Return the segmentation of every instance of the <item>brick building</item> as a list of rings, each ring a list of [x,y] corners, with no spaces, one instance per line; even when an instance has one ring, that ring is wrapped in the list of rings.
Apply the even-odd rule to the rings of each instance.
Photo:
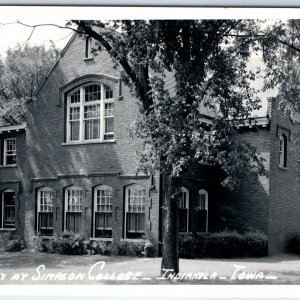
[[[141,143],[129,135],[129,127],[138,114],[138,104],[120,80],[120,70],[114,69],[109,55],[103,51],[93,58],[88,51],[90,42],[74,35],[62,53],[60,58],[38,91],[35,98],[27,102],[27,124],[0,128],[1,149],[0,188],[1,197],[0,232],[15,231],[30,241],[36,232],[48,236],[67,230],[86,233],[93,239],[133,239],[146,238],[153,242],[157,250],[161,234],[161,200],[163,193],[163,183],[161,177],[136,173],[136,153]],[[234,229],[241,231],[261,231],[268,233],[270,241],[270,253],[284,251],[285,240],[290,234],[300,231],[300,223],[298,219],[300,204],[297,198],[298,154],[297,135],[300,131],[297,114],[288,118],[278,111],[275,99],[270,99],[269,116],[252,120],[241,126],[239,138],[244,139],[256,147],[258,152],[266,159],[266,166],[270,173],[269,178],[259,177],[255,184],[245,182],[239,189],[231,192],[220,187],[217,171],[208,165],[190,171],[185,178],[179,208],[179,232],[201,232]],[[203,122],[212,122],[208,115]]]

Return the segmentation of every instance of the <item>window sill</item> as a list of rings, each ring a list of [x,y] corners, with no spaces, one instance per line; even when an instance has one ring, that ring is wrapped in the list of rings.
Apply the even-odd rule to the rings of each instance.
[[[81,145],[92,144],[103,144],[116,143],[116,141],[114,140],[100,140],[102,141],[96,140],[98,141],[89,141],[69,142],[63,143],[60,145],[65,146]]]
[[[84,61],[89,61],[94,60],[94,57],[86,57],[85,56]]]
[[[12,164],[8,165],[1,165],[0,168],[13,168],[17,167],[17,164]]]
[[[279,167],[278,165],[279,169],[287,171],[289,169],[287,167],[283,167],[279,165]]]
[[[17,229],[15,228],[0,228],[0,232],[9,231],[14,231]]]

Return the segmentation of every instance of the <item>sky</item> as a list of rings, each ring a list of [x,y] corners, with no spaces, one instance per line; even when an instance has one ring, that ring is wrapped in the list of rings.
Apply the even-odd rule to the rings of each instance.
[[[0,55],[5,58],[5,53],[9,47],[13,47],[18,43],[22,45],[28,41],[32,45],[39,45],[41,44],[50,45],[50,39],[55,43],[57,47],[62,49],[66,44],[72,35],[72,31],[68,29],[63,29],[52,26],[46,26],[36,27],[32,33],[32,28],[16,23],[19,21],[27,25],[50,24],[55,24],[60,26],[64,26],[67,20],[74,19],[133,19],[151,19],[195,19],[208,18],[212,19],[219,18],[258,18],[263,19],[267,18],[274,19],[300,18],[300,9],[295,8],[291,9],[269,9],[255,9],[249,8],[245,9],[211,8],[187,8],[183,7],[179,8],[162,7],[158,8],[116,7],[58,7],[18,6],[14,7],[6,6],[0,6]],[[267,107],[267,97],[277,95],[274,91],[260,93],[263,107],[254,115],[261,116],[266,115]],[[253,65],[261,64],[258,57],[253,60]],[[256,82],[256,87],[259,88],[263,85],[261,80]]]

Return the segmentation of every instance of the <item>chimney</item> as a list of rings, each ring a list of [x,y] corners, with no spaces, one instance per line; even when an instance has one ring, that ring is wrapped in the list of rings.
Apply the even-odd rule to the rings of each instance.
[[[276,97],[267,97],[268,103],[267,111],[267,115],[271,120],[271,116],[272,108],[274,108],[273,106],[276,100]]]

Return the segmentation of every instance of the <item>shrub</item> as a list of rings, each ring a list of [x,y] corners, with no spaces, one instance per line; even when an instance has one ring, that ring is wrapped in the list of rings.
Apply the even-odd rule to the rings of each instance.
[[[92,255],[96,254],[101,255],[110,255],[112,254],[117,255],[136,256],[140,256],[153,257],[155,252],[153,244],[147,240],[142,240],[132,241],[122,240],[113,242],[109,241],[99,240],[95,240],[89,241],[89,239],[86,235],[71,233],[66,231],[61,234],[57,235],[50,239],[45,238],[38,235],[34,237],[33,242],[33,247],[37,250],[41,252],[54,253],[58,254],[71,255],[83,255],[85,254]]]
[[[37,250],[41,252],[54,253],[66,255],[80,255],[87,254],[89,247],[89,240],[87,236],[82,234],[76,234],[72,232],[65,231],[59,235],[55,235],[53,238],[49,238],[41,237],[38,235],[34,237],[33,242],[33,247]]]
[[[112,247],[112,254],[116,255],[127,256],[141,256],[152,257],[154,254],[154,248],[152,243],[147,240],[127,241],[129,240],[119,240],[121,241],[117,241],[113,242]]]
[[[266,235],[260,232],[249,232],[251,233],[246,233],[244,236],[244,256],[251,257],[258,257],[267,256],[268,254],[268,240],[266,236]]]
[[[189,234],[179,235],[179,256],[183,258],[201,258],[205,257],[222,258],[249,257],[258,257],[267,255],[268,245],[267,237],[262,233],[257,232],[251,233],[241,234],[235,231],[226,231],[222,232],[209,234],[193,235]]]
[[[6,248],[5,247],[12,238],[13,237],[13,233],[11,232],[5,232],[1,234],[0,237],[0,248],[2,249]]]
[[[24,242],[22,237],[21,236],[11,235],[7,244],[5,245],[4,250],[8,252],[15,252],[22,251],[24,248]]]
[[[49,240],[47,238],[43,238],[38,234],[33,237],[33,241],[31,243],[32,247],[36,250],[40,252],[50,252],[48,251],[49,247]]]
[[[179,235],[179,255],[180,257],[189,258],[196,258],[205,257],[204,250],[205,240],[208,238],[209,234],[205,233],[197,235],[187,234],[185,234]]]
[[[214,233],[207,237],[204,242],[204,254],[209,257],[222,258],[230,258],[243,256],[242,250],[243,237],[239,233],[235,232],[229,232],[225,231],[218,233]]]
[[[111,242],[109,241],[98,240],[94,240],[90,242],[88,252],[89,250],[89,254],[107,255],[111,255],[112,249]]]
[[[153,245],[150,241],[146,240],[144,246],[144,251],[141,253],[146,257],[154,257],[155,255],[155,250]]]
[[[291,236],[288,241],[287,244],[287,248],[288,252],[296,254],[300,254],[300,234],[296,234],[292,236]]]

